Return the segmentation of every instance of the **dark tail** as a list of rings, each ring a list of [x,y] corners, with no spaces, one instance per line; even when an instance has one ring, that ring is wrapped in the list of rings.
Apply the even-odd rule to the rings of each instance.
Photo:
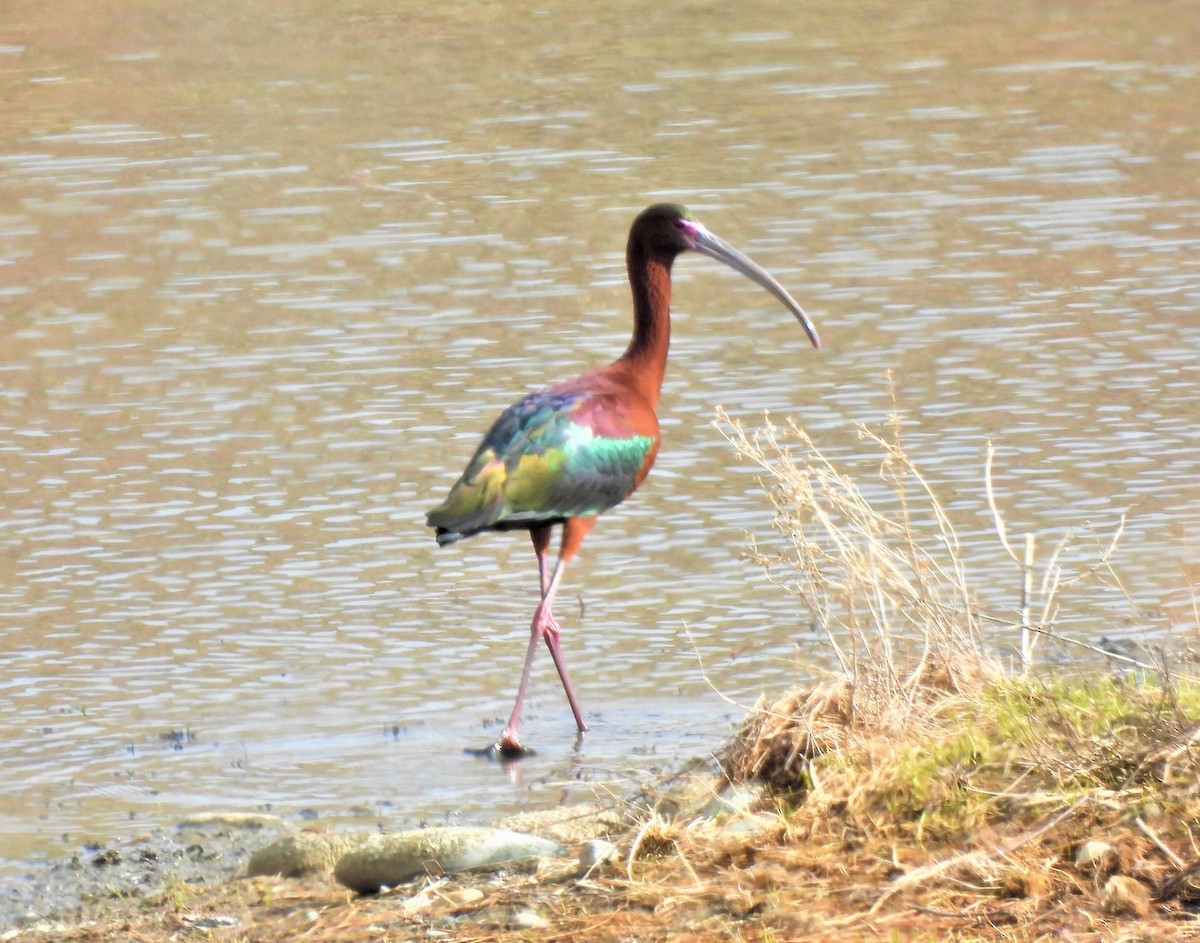
[[[463,536],[462,532],[452,531],[446,528],[436,528],[436,539],[439,546],[445,546],[455,542]]]

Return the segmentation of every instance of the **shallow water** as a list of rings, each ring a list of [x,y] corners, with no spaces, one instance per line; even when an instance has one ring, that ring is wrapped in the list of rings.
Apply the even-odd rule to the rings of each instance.
[[[754,0],[736,9],[464,3],[443,10],[402,2],[384,14],[362,3],[19,5],[0,32],[6,120],[0,126],[0,709],[0,859],[56,854],[85,840],[215,807],[265,807],[331,822],[474,818],[586,796],[589,781],[643,777],[717,745],[739,713],[708,686],[741,703],[782,687],[826,655],[792,600],[741,558],[745,531],[769,534],[770,510],[753,472],[709,425],[717,403],[745,422],[796,415],[834,457],[862,456],[852,422],[886,423],[893,375],[909,450],[944,496],[965,543],[983,605],[1003,618],[1016,606],[1017,572],[997,549],[981,483],[985,442],[995,442],[997,492],[1014,535],[1035,531],[1043,548],[1073,530],[1070,566],[1088,566],[1126,512],[1118,589],[1093,584],[1070,593],[1059,625],[1068,635],[1187,642],[1196,631],[1192,598],[1200,509],[1196,351],[1200,345],[1200,142],[1193,110],[1200,88],[1185,4],[1021,4],[986,14],[946,3],[809,5],[786,13]],[[519,782],[460,751],[492,739],[510,703],[536,593],[532,554],[520,535],[489,535],[439,552],[422,520],[460,471],[488,422],[522,390],[611,359],[629,335],[623,240],[635,211],[661,197],[677,200],[780,277],[815,318],[827,347],[816,353],[774,299],[706,259],[677,263],[673,354],[663,398],[664,451],[644,490],[594,529],[559,598],[568,658],[595,731],[579,746],[547,658],[540,664],[525,725],[540,755],[520,765]]]

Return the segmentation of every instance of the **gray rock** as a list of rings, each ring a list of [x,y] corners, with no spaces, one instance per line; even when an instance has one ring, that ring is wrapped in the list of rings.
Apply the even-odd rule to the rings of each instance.
[[[1077,868],[1086,872],[1097,872],[1106,871],[1116,866],[1118,859],[1118,852],[1110,843],[1097,839],[1090,839],[1082,844],[1077,851],[1075,862]]]
[[[592,838],[603,837],[614,832],[623,830],[625,824],[619,812],[594,804],[575,805],[515,814],[491,823],[494,827],[538,835],[562,842],[581,842]]]
[[[200,930],[227,929],[239,926],[241,921],[238,917],[227,915],[209,915],[197,917],[183,917],[182,921],[193,929]]]
[[[1107,881],[1100,895],[1101,910],[1107,914],[1113,916],[1146,918],[1150,914],[1152,897],[1148,887],[1132,877],[1116,874]]]
[[[594,839],[585,843],[581,850],[579,860],[580,869],[584,872],[589,872],[601,864],[614,860],[618,857],[618,849],[614,844],[603,839]]]
[[[780,827],[781,819],[779,815],[766,813],[757,813],[729,819],[720,828],[722,832],[728,835],[739,835],[746,836]]]
[[[345,854],[336,864],[334,876],[342,884],[360,893],[375,893],[382,887],[391,887],[426,873],[441,873],[492,867],[525,859],[564,855],[566,850],[556,842],[526,834],[493,828],[448,826],[380,835],[373,835],[358,848]]]
[[[727,785],[699,811],[698,816],[702,818],[715,819],[724,816],[746,816],[761,797],[761,790],[753,785],[741,783]]]
[[[263,827],[284,828],[285,824],[279,816],[263,813],[219,812],[206,812],[190,815],[179,822],[180,827],[185,828],[221,825],[238,828],[259,828]]]
[[[756,785],[742,783],[727,785],[701,808],[696,816],[697,820],[717,823],[722,831],[731,835],[746,835],[764,831],[779,825],[780,819],[776,813],[751,811],[762,802],[762,789]]]
[[[282,837],[256,851],[251,855],[247,865],[247,876],[279,875],[285,877],[298,877],[306,874],[329,872],[343,855],[362,844],[371,836],[367,834],[354,834],[336,835],[302,832]]]

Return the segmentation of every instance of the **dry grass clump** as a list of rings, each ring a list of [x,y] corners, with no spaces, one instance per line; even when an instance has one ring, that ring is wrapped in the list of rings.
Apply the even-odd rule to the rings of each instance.
[[[719,411],[717,426],[737,450],[767,472],[764,480],[774,507],[778,549],[770,553],[752,538],[752,556],[763,565],[770,579],[795,595],[827,639],[838,669],[832,678],[786,695],[776,704],[759,703],[727,759],[734,778],[758,777],[777,784],[802,783],[809,773],[808,761],[859,736],[897,738],[921,733],[930,720],[930,706],[1004,675],[1000,663],[985,644],[955,529],[930,486],[906,454],[896,419],[888,439],[860,426],[859,436],[880,449],[879,488],[871,494],[823,453],[804,430],[791,421],[782,430],[767,420],[762,428],[751,433]]]
[[[1147,916],[1152,899],[1195,900],[1200,839],[1200,683],[1151,670],[1134,679],[1084,673],[1037,676],[1031,660],[1036,638],[1053,631],[1052,623],[1029,626],[1032,542],[1028,542],[1019,619],[1007,623],[1020,639],[1021,670],[1009,671],[984,638],[983,626],[1006,622],[980,616],[955,530],[930,485],[905,453],[896,419],[887,438],[860,427],[860,438],[880,451],[878,483],[864,486],[840,468],[795,423],[748,432],[722,413],[717,425],[743,456],[761,466],[774,509],[775,550],[752,541],[752,554],[774,581],[796,596],[828,641],[836,668],[827,676],[755,707],[723,756],[731,780],[760,780],[772,786],[793,840],[781,842],[791,866],[818,867],[816,861],[837,860],[859,871],[872,914],[898,894],[947,913],[988,904],[1007,921],[1044,919],[1050,901],[1089,899],[1101,914]],[[1064,582],[1056,555],[1050,560],[1043,614],[1057,612],[1057,590]],[[1003,552],[1017,561],[991,493],[989,451],[987,490]],[[1116,537],[1096,565],[1108,567]]]
[[[751,536],[752,556],[764,566],[769,578],[797,597],[817,628],[825,634],[841,675],[854,682],[858,700],[877,697],[890,704],[911,699],[916,691],[929,684],[954,690],[973,686],[980,676],[993,675],[1001,669],[986,647],[956,532],[935,493],[903,449],[898,419],[893,421],[890,439],[860,425],[858,436],[880,450],[879,487],[872,493],[828,458],[801,427],[790,421],[782,430],[766,419],[762,428],[750,433],[720,410],[716,426],[743,456],[764,469],[766,488],[776,511],[772,525],[781,538],[776,552],[766,552]]]
[[[830,459],[803,429],[790,420],[782,429],[767,419],[760,429],[750,432],[719,410],[716,426],[741,454],[766,471],[763,481],[775,509],[773,524],[777,537],[770,551],[751,536],[751,556],[764,567],[770,579],[794,595],[810,615],[813,626],[824,634],[836,666],[830,677],[756,706],[729,754],[729,772],[735,778],[757,777],[781,786],[811,787],[811,761],[827,752],[881,738],[897,745],[938,739],[940,727],[961,725],[961,717],[999,709],[989,699],[1012,697],[1012,676],[984,636],[984,625],[1007,625],[1020,639],[1022,677],[1029,678],[1035,638],[1054,633],[1051,616],[1058,611],[1058,590],[1065,582],[1056,552],[1045,567],[1043,621],[1030,626],[1032,549],[1024,562],[1018,620],[983,617],[974,598],[959,538],[935,492],[904,449],[899,418],[893,412],[887,437],[860,425],[859,438],[879,453],[877,480],[865,485]],[[1003,553],[1016,559],[992,492],[990,447],[985,485]],[[1109,563],[1119,532],[1089,573]],[[1054,698],[1034,684],[1024,696],[1045,702]],[[1169,683],[1158,688],[1163,699],[1175,696]]]

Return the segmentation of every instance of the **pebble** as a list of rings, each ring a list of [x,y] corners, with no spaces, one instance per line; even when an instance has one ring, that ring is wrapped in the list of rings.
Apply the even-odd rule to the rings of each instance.
[[[613,843],[603,839],[594,839],[585,843],[581,850],[579,858],[580,869],[586,873],[591,871],[600,864],[614,860],[618,857],[618,849]]]
[[[1108,880],[1101,893],[1101,908],[1108,915],[1115,916],[1148,917],[1151,907],[1151,897],[1150,890],[1138,880],[1124,875],[1115,875]]]
[[[745,816],[760,799],[761,791],[758,787],[743,783],[728,785],[699,811],[699,817],[712,819],[724,816]]]
[[[539,914],[531,910],[522,910],[514,913],[509,917],[506,928],[512,930],[541,930],[550,928],[550,922]]]
[[[334,876],[343,885],[362,894],[377,893],[381,888],[398,885],[426,873],[443,873],[492,867],[525,859],[561,856],[566,850],[557,842],[531,835],[501,829],[463,826],[448,826],[407,831],[384,835],[373,834],[357,848],[344,855],[335,865]]]
[[[178,823],[182,827],[190,827],[207,826],[215,824],[241,828],[284,827],[284,822],[279,816],[263,813],[211,812],[193,814],[183,819]]]
[[[1111,867],[1116,863],[1117,857],[1116,849],[1109,843],[1101,840],[1093,839],[1085,842],[1080,846],[1075,857],[1075,864],[1077,868],[1088,872],[1105,870]]]
[[[760,832],[764,832],[780,825],[781,820],[778,815],[766,813],[755,813],[732,818],[721,826],[721,831],[729,835],[750,835]]]
[[[183,921],[194,929],[201,930],[225,929],[238,926],[241,922],[236,916],[216,915],[209,915],[195,918],[184,917]]]

